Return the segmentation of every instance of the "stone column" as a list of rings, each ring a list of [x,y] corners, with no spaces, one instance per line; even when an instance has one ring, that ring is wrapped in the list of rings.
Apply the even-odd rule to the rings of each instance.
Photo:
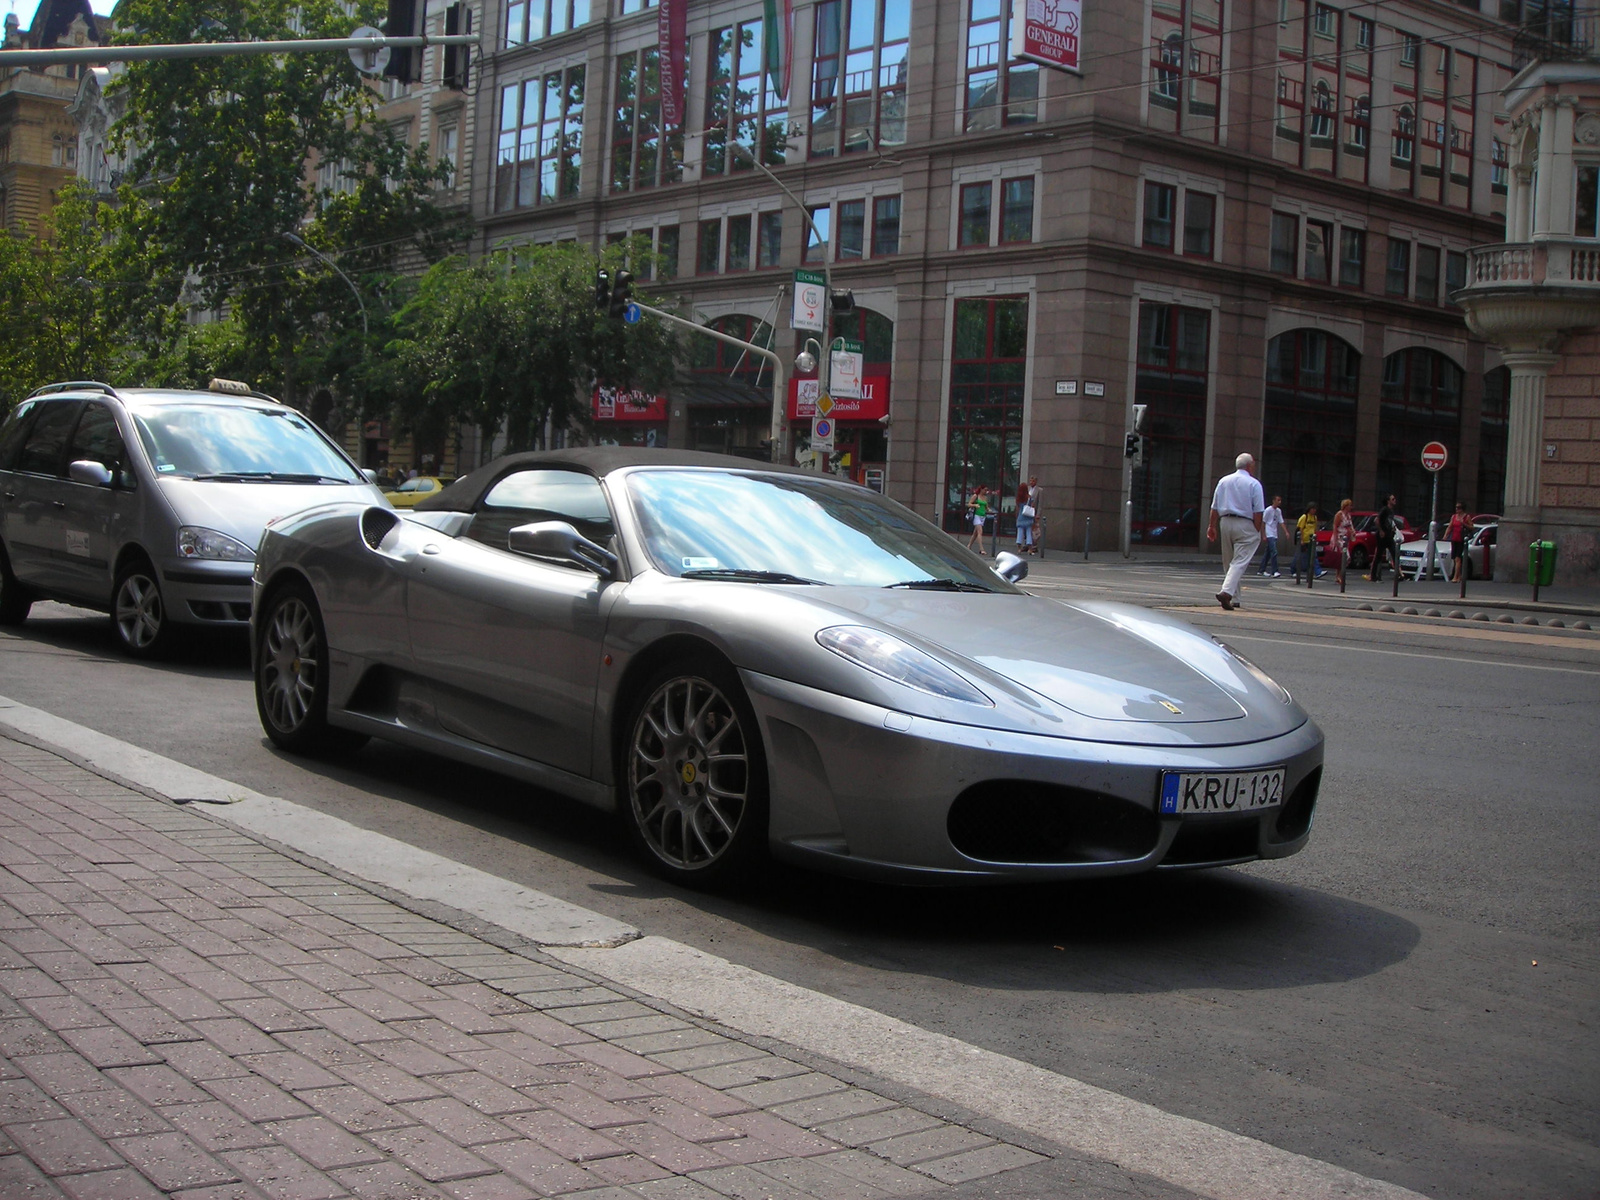
[[[1540,535],[1539,482],[1544,430],[1545,387],[1549,370],[1560,361],[1560,354],[1542,350],[1506,350],[1502,357],[1511,374],[1504,518],[1497,544],[1502,548],[1496,558],[1495,578],[1507,581],[1519,580],[1524,572],[1521,549]]]
[[[1557,219],[1553,207],[1553,195],[1556,176],[1556,142],[1558,111],[1555,105],[1546,103],[1539,110],[1539,141],[1537,157],[1532,236],[1536,237],[1556,232]]]

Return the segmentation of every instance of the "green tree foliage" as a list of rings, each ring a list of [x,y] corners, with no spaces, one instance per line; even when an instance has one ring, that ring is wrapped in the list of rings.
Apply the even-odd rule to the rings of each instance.
[[[107,234],[120,217],[73,180],[61,192],[41,237],[0,235],[0,325],[7,333],[0,341],[0,417],[40,384],[67,379],[97,379],[113,383],[143,383],[141,368],[148,354],[182,327],[181,313],[152,294],[150,254],[134,240],[122,247],[110,245]]]
[[[448,253],[465,228],[432,201],[443,171],[376,114],[380,96],[343,53],[301,53],[278,56],[248,55],[131,64],[118,83],[127,105],[114,133],[132,154],[131,184],[121,191],[123,245],[147,245],[172,300],[179,294],[230,315],[243,335],[242,374],[296,402],[328,388],[359,404],[368,387],[371,349],[386,340],[386,291],[408,260],[420,264]],[[247,0],[220,6],[203,0],[123,0],[116,17],[126,39],[141,42],[231,41],[345,37],[359,21],[376,22],[383,7],[369,0],[350,6],[338,0]],[[292,233],[336,261],[361,292],[361,304],[338,272],[284,236]],[[368,311],[372,340],[362,335],[362,305]]]
[[[495,253],[471,263],[457,256],[437,263],[424,275],[413,299],[397,316],[398,337],[388,346],[391,375],[383,382],[399,424],[423,440],[457,423],[473,424],[487,436],[504,427],[510,451],[537,445],[547,420],[556,428],[588,424],[590,388],[596,382],[653,391],[663,390],[675,372],[680,346],[659,321],[648,319],[629,326],[598,311],[594,303],[595,270],[603,264],[615,273],[626,259],[643,264],[649,257],[648,243],[608,247],[604,257],[573,243],[527,247]]]

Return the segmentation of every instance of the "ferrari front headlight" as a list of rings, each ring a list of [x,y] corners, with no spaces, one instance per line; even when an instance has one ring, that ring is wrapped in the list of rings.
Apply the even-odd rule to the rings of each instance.
[[[819,631],[815,638],[820,645],[854,664],[890,680],[926,694],[965,703],[993,707],[993,702],[965,678],[927,654],[885,633],[862,626],[834,626]]]

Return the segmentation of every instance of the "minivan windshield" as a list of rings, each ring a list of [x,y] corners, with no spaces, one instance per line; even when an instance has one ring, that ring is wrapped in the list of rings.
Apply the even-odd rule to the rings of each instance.
[[[168,404],[136,411],[133,422],[157,475],[222,481],[354,484],[364,480],[307,418],[296,412],[276,408],[196,402]]]
[[[773,584],[811,584],[998,592],[1015,590],[945,533],[902,506],[870,490],[797,475],[678,469],[645,469],[628,472],[625,485],[647,552],[660,571],[677,577]]]

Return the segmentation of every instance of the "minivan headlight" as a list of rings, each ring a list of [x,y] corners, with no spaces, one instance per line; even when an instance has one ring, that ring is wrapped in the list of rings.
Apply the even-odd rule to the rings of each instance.
[[[179,556],[188,559],[204,559],[228,561],[254,561],[256,551],[235,538],[217,531],[201,527],[185,526],[179,529],[177,537],[177,549]]]
[[[855,664],[900,684],[930,695],[971,704],[993,707],[992,701],[963,677],[925,653],[885,633],[862,626],[837,626],[824,629],[815,634],[817,642],[825,648]]]

